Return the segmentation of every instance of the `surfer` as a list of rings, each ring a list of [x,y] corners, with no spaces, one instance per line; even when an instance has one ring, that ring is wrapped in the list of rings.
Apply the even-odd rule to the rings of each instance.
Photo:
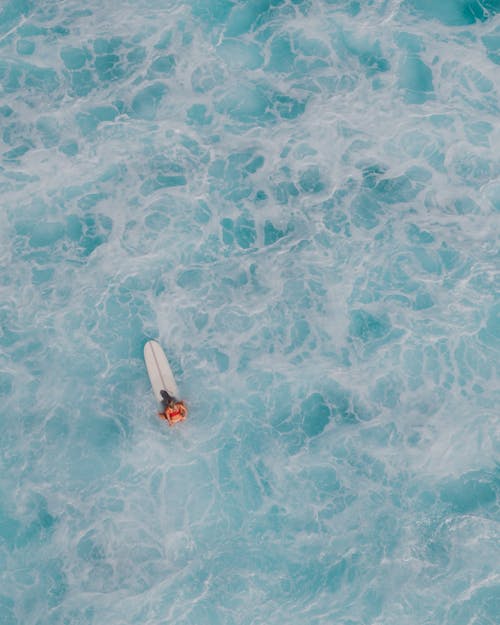
[[[158,413],[159,416],[167,420],[170,426],[186,419],[187,415],[187,409],[183,401],[178,400],[172,396],[165,390],[161,390],[160,392],[162,399],[163,412]]]

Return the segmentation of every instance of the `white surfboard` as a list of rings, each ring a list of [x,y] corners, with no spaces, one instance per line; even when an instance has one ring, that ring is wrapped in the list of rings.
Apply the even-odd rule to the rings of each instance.
[[[144,345],[144,357],[146,366],[155,397],[160,404],[162,400],[160,390],[166,390],[172,396],[179,398],[179,391],[165,353],[157,341],[151,340]]]

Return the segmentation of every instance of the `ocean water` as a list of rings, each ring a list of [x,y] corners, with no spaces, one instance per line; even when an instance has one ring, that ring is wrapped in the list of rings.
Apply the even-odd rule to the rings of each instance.
[[[500,167],[500,2],[496,0],[121,0],[3,0],[0,5],[0,416],[0,624],[15,625],[494,625],[500,616],[500,447],[498,366],[500,347],[499,257]],[[142,358],[143,344],[152,337],[163,344],[191,412],[188,422],[170,429],[159,419]]]

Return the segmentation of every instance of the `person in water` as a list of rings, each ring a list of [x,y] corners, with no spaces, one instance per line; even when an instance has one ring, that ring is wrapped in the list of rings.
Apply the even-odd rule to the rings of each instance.
[[[161,392],[163,412],[158,412],[159,416],[167,420],[170,426],[186,419],[187,415],[187,409],[183,401],[178,400],[163,389]]]

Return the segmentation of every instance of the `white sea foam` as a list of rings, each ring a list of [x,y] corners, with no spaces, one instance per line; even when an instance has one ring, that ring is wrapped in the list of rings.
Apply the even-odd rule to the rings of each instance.
[[[0,233],[0,385],[3,423],[0,522],[1,613],[5,623],[269,624],[380,623],[388,624],[494,622],[498,587],[498,266],[498,62],[494,46],[499,24],[492,1],[484,20],[477,2],[346,2],[113,2],[6,4],[0,41],[0,119],[2,138]],[[191,411],[183,427],[167,429],[157,418],[142,359],[142,346],[147,338],[160,338]]]

